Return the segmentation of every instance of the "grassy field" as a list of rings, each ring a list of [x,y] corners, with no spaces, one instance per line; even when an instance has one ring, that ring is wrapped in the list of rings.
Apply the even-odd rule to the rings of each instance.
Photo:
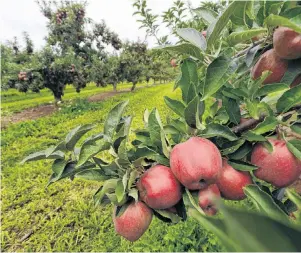
[[[21,93],[14,89],[9,89],[9,90],[1,92],[1,103],[2,115],[8,115],[12,113],[21,111],[25,109],[35,107],[41,105],[52,103],[54,102],[54,98],[52,92],[48,89],[44,89],[39,93],[27,92],[29,93]],[[77,93],[72,85],[67,85],[64,92],[63,100],[67,100],[81,98],[81,99],[97,94],[108,91],[112,91],[112,87],[110,84],[106,87],[98,87],[93,83],[89,83],[86,88],[82,89],[80,93]],[[126,83],[118,85],[118,89],[123,89],[130,88],[131,84]],[[140,84],[136,87],[143,85],[145,84]]]
[[[203,229],[195,221],[181,222],[176,225],[166,224],[154,218],[150,228],[142,238],[134,243],[130,243],[115,234],[111,218],[112,206],[94,208],[92,202],[92,194],[100,187],[101,182],[85,181],[77,179],[72,182],[68,180],[61,181],[46,188],[47,181],[51,173],[49,162],[40,161],[19,165],[22,158],[30,153],[57,143],[69,130],[80,124],[91,123],[98,125],[93,132],[101,131],[104,118],[111,107],[118,102],[128,98],[130,101],[127,113],[134,115],[133,129],[143,126],[142,118],[143,112],[146,108],[151,109],[155,107],[159,110],[162,118],[171,113],[164,103],[163,96],[167,95],[173,98],[180,97],[180,91],[172,92],[172,84],[166,84],[138,90],[134,93],[124,93],[98,103],[89,103],[83,99],[78,99],[72,105],[66,106],[51,116],[12,125],[2,132],[2,222],[1,245],[3,251],[97,251],[215,251],[222,250],[215,236]],[[29,237],[24,240],[24,235]],[[23,100],[16,100],[18,103]]]

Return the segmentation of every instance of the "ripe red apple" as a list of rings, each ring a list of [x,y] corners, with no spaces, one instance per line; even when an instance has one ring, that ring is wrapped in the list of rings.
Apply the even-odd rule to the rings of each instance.
[[[206,188],[209,185],[215,183],[219,172],[222,166],[222,160],[221,155],[217,147],[209,140],[203,138],[197,137],[191,137],[190,139],[182,143],[175,145],[171,152],[170,157],[170,161],[171,169],[174,174],[179,181],[186,187],[191,190],[197,190]]]
[[[268,182],[277,187],[285,187],[293,183],[298,178],[301,173],[301,163],[288,149],[284,140],[270,139],[269,140],[273,147],[273,151],[271,153],[260,143],[256,144],[252,152],[251,158],[251,162],[259,168],[254,171],[254,175],[258,178],[267,182]]]
[[[137,184],[137,187],[139,191],[140,199],[146,203],[150,207],[156,209],[166,209],[171,207],[178,203],[182,196],[181,189],[181,185],[173,174],[170,168],[162,165],[156,165],[145,172],[139,180]]]
[[[242,188],[250,184],[252,184],[252,180],[251,176],[249,172],[240,171],[236,170],[231,166],[230,166],[226,160],[223,160],[223,166],[221,171],[218,177],[217,184],[218,187],[222,195],[225,199],[234,200],[241,200],[245,198],[246,197]]]
[[[113,220],[115,228],[116,233],[122,236],[128,240],[133,242],[139,239],[144,233],[148,228],[152,220],[153,212],[147,205],[140,201],[136,202],[134,201],[129,204],[125,211],[119,216],[116,216],[117,207],[114,208],[113,213]]]
[[[301,34],[300,34],[289,28],[285,27],[280,27],[275,30],[275,31],[273,35],[273,43],[274,49],[276,53],[280,58],[285,59],[296,59],[301,58]]]
[[[220,198],[220,192],[217,185],[215,184],[211,184],[213,185],[210,185],[206,188],[199,191],[198,196],[198,201],[199,205],[207,215],[211,216],[216,214],[217,213],[217,209],[214,202],[215,199]]]
[[[172,58],[170,63],[172,67],[177,67],[177,64],[176,59],[173,58],[173,60]]]
[[[276,54],[274,49],[270,49],[260,56],[259,60],[256,63],[252,69],[251,73],[253,80],[257,79],[261,76],[264,71],[271,71],[272,73],[267,77],[263,83],[264,84],[268,84],[280,82],[282,78],[287,70],[288,66],[288,60],[282,59]]]

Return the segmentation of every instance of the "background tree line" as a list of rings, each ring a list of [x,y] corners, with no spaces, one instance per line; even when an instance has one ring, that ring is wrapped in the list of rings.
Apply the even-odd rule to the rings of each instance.
[[[43,15],[47,18],[47,25],[48,33],[46,37],[46,44],[41,50],[35,50],[33,42],[27,32],[23,33],[24,47],[16,38],[1,45],[2,64],[1,75],[1,84],[3,89],[10,88],[15,88],[22,92],[32,91],[37,92],[44,88],[50,89],[56,101],[61,101],[65,85],[72,84],[78,92],[90,82],[95,82],[97,86],[113,85],[113,90],[117,91],[117,84],[121,82],[132,82],[132,92],[135,88],[137,83],[143,81],[163,82],[174,79],[175,71],[169,64],[170,55],[159,53],[155,50],[148,49],[146,43],[142,41],[121,41],[117,34],[110,30],[104,21],[95,22],[86,16],[87,2],[80,1],[76,2],[67,0],[58,2],[41,0],[37,2]]]

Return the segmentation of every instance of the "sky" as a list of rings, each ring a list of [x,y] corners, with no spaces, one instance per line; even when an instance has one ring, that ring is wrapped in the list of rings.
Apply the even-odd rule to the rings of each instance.
[[[45,43],[44,39],[47,34],[46,22],[47,20],[41,13],[35,0],[2,0],[0,3],[0,41],[3,42],[10,40],[15,36],[21,40],[23,31],[27,31],[33,41],[36,48],[41,48]],[[144,40],[145,36],[145,30],[139,30],[139,25],[136,21],[137,16],[132,16],[134,9],[132,6],[133,0],[88,0],[87,16],[98,22],[103,19],[111,30],[117,33],[122,40],[135,40],[139,39]],[[160,14],[171,6],[174,0],[147,0],[149,8],[152,9],[154,14]],[[189,0],[193,7],[197,7],[201,0]],[[148,38],[148,43],[150,47],[155,46],[155,40],[152,38]],[[163,26],[162,33],[167,33],[168,29]]]

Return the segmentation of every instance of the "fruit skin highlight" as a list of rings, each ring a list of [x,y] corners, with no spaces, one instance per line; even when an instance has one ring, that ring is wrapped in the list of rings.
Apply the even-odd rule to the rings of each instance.
[[[175,145],[171,152],[170,157],[170,161],[171,169],[174,174],[179,181],[187,188],[191,190],[197,190],[206,188],[209,185],[214,183],[217,179],[218,174],[222,166],[222,160],[221,155],[217,147],[209,140],[203,138],[197,137],[191,137],[190,139],[182,143]]]
[[[137,184],[137,187],[139,191],[140,199],[144,202],[150,207],[156,209],[166,209],[171,207],[178,203],[182,196],[182,192],[181,185],[172,172],[170,168],[162,165],[156,165],[145,172],[141,177]]]
[[[274,49],[270,49],[260,56],[259,60],[257,62],[254,66],[251,71],[251,75],[254,80],[258,79],[262,74],[263,72],[268,70],[272,72],[265,80],[262,84],[267,84],[276,83],[280,82],[286,71],[288,67],[288,61],[284,59],[282,59],[276,54]]]
[[[288,60],[301,58],[301,34],[300,34],[289,28],[285,27],[280,27],[275,30],[275,31],[273,35],[273,43],[274,49],[276,53],[280,58],[285,59],[290,59]]]
[[[269,140],[273,147],[273,151],[271,153],[260,143],[256,144],[252,152],[251,158],[251,162],[259,168],[254,171],[254,175],[258,178],[265,181],[270,183],[276,187],[284,187],[288,186],[294,182],[298,178],[301,173],[301,163],[288,149],[284,140],[270,139]]]
[[[217,209],[214,202],[216,198],[217,199],[220,198],[220,192],[218,186],[215,184],[210,185],[204,189],[199,191],[198,196],[198,201],[199,205],[207,215],[211,216],[216,214],[217,213]]]
[[[117,206],[113,210],[113,220],[115,228],[116,233],[120,235],[129,241],[133,242],[139,239],[144,233],[148,228],[152,220],[153,212],[147,205],[140,201],[134,201],[129,204],[125,211],[118,217],[116,214]]]
[[[246,196],[243,190],[243,187],[253,183],[252,180],[250,173],[245,171],[240,171],[236,170],[231,166],[228,163],[224,158],[223,162],[223,166],[221,171],[218,177],[217,184],[222,196],[226,199],[231,200],[241,200],[245,198],[246,198]]]

